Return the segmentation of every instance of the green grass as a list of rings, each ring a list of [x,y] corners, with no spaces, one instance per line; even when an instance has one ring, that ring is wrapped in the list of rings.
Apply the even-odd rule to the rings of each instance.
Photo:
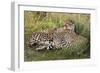
[[[74,59],[83,59],[90,58],[90,14],[74,13],[59,13],[55,12],[57,13],[49,12],[48,13],[42,12],[36,12],[28,11],[24,11],[24,24],[25,22],[24,29],[25,27],[24,34],[25,37],[24,38],[25,43],[24,41],[24,61],[36,61],[53,60],[57,60]],[[47,50],[39,51],[35,51],[35,48],[33,48],[29,47],[28,42],[30,37],[33,31],[34,32],[40,31],[42,30],[49,29],[57,27],[62,27],[64,23],[64,22],[66,19],[70,19],[74,20],[75,24],[75,32],[79,35],[78,39],[74,42],[72,43],[73,45],[67,48],[65,48],[57,50]]]
[[[24,58],[25,56],[25,61],[34,61],[32,60],[36,61],[49,60],[58,60],[73,59],[79,59],[90,58],[89,49],[88,43],[87,39],[86,39],[81,36],[80,35],[78,39],[80,39],[82,40],[78,41],[73,42],[73,45],[67,48],[60,49],[56,50],[49,50],[35,51],[35,48],[31,48],[27,45],[26,44],[27,50],[25,47],[25,54]]]

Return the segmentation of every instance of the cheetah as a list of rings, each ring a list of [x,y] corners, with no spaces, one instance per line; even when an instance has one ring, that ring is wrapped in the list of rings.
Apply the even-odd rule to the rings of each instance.
[[[67,20],[64,24],[64,26],[63,27],[50,29],[48,31],[34,32],[33,32],[29,42],[30,42],[30,46],[37,48],[35,49],[37,50],[48,49],[46,50],[53,49],[57,49],[65,47],[70,47],[72,42],[74,42],[77,36],[78,36],[74,31],[75,26],[72,20]]]

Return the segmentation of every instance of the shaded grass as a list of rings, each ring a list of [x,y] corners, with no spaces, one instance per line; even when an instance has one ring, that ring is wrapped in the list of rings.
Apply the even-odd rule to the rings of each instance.
[[[75,13],[54,13],[50,12],[49,14],[49,11],[45,17],[43,14],[43,12],[39,12],[25,11],[24,14],[24,22],[25,24],[24,29],[25,27],[24,34],[25,37],[24,38],[25,43],[24,41],[24,61],[35,61],[52,60],[56,60],[73,59],[79,59],[90,58],[90,16],[89,14]],[[79,37],[73,44],[73,45],[67,48],[65,48],[57,50],[47,50],[39,51],[35,51],[35,48],[33,48],[29,47],[28,43],[26,42],[29,42],[29,39],[32,33],[33,32],[37,32],[42,30],[49,29],[53,28],[58,27],[58,28],[63,26],[65,20],[69,18],[73,20],[74,20],[75,24],[75,31],[79,36]]]

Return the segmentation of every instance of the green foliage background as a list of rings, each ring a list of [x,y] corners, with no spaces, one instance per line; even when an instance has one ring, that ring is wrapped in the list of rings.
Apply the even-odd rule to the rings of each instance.
[[[50,60],[54,60],[71,59],[79,59],[90,58],[90,14],[78,13],[69,13],[53,12],[47,12],[31,11],[24,11],[24,42],[25,40],[24,45],[24,60],[27,61],[33,61]],[[51,50],[35,51],[35,48],[30,48],[28,44],[29,39],[33,31],[34,32],[41,31],[46,29],[50,29],[53,28],[58,27],[58,28],[63,26],[65,20],[67,20],[68,19],[72,19],[74,21],[75,25],[75,32],[79,35],[79,39],[75,42],[74,41],[73,46],[69,47],[66,49],[55,50]],[[84,39],[85,38],[87,39]]]

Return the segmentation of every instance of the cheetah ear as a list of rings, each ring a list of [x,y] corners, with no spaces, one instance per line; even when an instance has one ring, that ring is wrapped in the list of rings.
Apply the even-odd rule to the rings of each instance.
[[[73,24],[74,24],[74,20],[70,20],[72,19],[68,20]]]

